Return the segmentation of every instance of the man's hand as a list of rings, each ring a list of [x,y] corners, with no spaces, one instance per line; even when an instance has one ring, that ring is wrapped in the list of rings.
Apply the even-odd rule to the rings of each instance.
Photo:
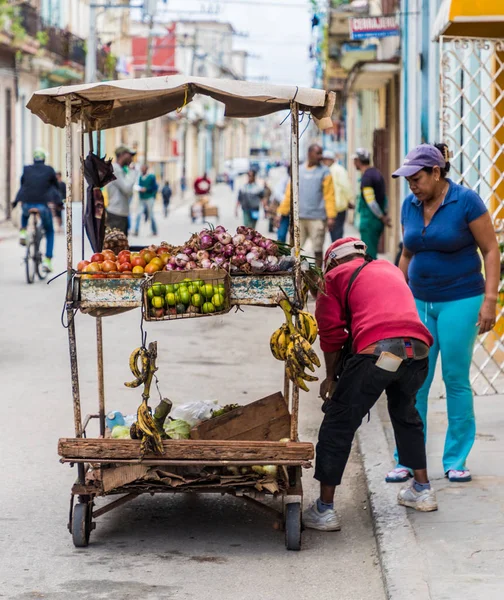
[[[387,227],[392,227],[392,223],[391,218],[387,215],[383,215],[380,220],[381,220],[383,224]]]
[[[336,382],[331,378],[327,378],[323,380],[320,386],[320,396],[324,401],[331,398],[335,390],[336,386]]]
[[[336,223],[336,221],[334,218],[331,218],[327,219],[327,228],[330,232],[333,229]]]

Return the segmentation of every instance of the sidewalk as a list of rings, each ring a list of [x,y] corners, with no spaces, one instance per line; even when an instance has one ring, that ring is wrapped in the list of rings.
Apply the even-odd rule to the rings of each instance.
[[[468,461],[473,477],[473,482],[462,484],[449,483],[443,476],[442,455],[447,424],[445,398],[430,398],[427,442],[429,473],[437,493],[439,509],[436,513],[422,513],[396,506],[394,500],[401,485],[384,483],[384,475],[392,467],[393,433],[384,398],[372,412],[370,423],[362,423],[359,438],[370,496],[383,573],[390,600],[405,600],[411,598],[417,600],[501,600],[504,595],[504,431],[504,395],[475,398],[477,429],[476,441]],[[440,386],[439,377],[433,390],[435,396]]]
[[[10,221],[0,221],[0,242],[9,239],[16,237],[18,234],[18,228]]]

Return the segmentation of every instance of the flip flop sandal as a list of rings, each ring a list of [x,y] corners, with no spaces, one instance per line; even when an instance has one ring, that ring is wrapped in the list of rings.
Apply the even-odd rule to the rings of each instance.
[[[466,469],[462,470],[457,470],[451,469],[446,472],[445,476],[449,479],[450,482],[471,482],[472,478],[470,471]]]

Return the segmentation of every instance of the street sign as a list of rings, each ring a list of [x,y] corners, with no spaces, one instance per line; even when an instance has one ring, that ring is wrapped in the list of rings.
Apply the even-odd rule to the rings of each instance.
[[[350,36],[351,40],[359,40],[369,38],[380,38],[400,35],[400,31],[399,24],[395,16],[390,17],[374,17],[352,18],[349,20],[350,30]]]

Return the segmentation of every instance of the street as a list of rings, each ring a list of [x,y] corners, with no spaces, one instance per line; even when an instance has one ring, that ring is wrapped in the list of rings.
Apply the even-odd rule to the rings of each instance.
[[[206,495],[176,495],[143,496],[99,518],[88,549],[75,549],[67,529],[70,491],[77,470],[58,463],[57,440],[74,435],[67,334],[60,321],[65,291],[64,276],[49,284],[37,281],[29,287],[24,280],[23,252],[14,236],[0,241],[2,255],[0,305],[3,318],[0,331],[2,383],[0,395],[2,478],[0,489],[1,521],[0,550],[0,597],[16,600],[76,598],[118,600],[142,597],[146,599],[267,600],[281,597],[314,600],[326,595],[347,600],[381,600],[385,598],[360,455],[355,447],[342,485],[337,494],[337,508],[342,516],[342,531],[334,534],[305,530],[301,552],[286,552],[282,533],[273,529],[270,518],[235,498]],[[160,389],[175,403],[199,399],[217,399],[222,403],[248,403],[283,388],[282,364],[274,360],[269,349],[269,336],[284,318],[280,309],[249,308],[220,317],[190,321],[146,324],[149,341],[157,340]],[[127,361],[131,350],[140,344],[140,310],[104,319],[106,409],[134,413],[140,401],[140,391],[125,388],[123,382],[131,379]],[[95,319],[78,313],[76,319],[83,415],[97,411]],[[188,204],[180,204],[164,221],[157,207],[161,234],[154,241],[182,242],[199,227],[189,223]],[[301,392],[300,440],[315,442],[322,414],[316,382],[308,394]],[[220,223],[233,230],[239,222],[234,216],[235,198],[226,186],[218,185],[212,199],[220,207]],[[317,489],[310,470],[303,474],[305,505],[316,498]],[[64,270],[65,236],[56,236],[55,274]],[[80,259],[80,212],[75,205],[74,257]],[[140,237],[137,242],[148,244],[152,238]],[[108,500],[98,499],[99,507]]]

